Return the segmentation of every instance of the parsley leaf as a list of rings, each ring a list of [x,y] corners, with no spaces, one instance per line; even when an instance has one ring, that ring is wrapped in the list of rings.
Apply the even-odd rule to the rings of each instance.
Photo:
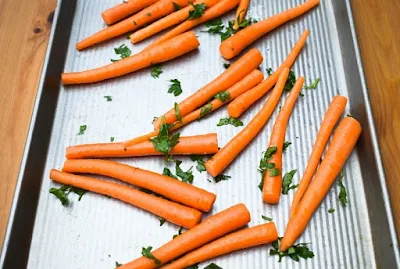
[[[173,177],[171,178],[178,179],[170,170],[169,168],[165,167],[164,166],[163,172],[162,174],[166,176]]]
[[[79,131],[78,135],[83,135],[87,128],[87,125],[81,125],[79,129]]]
[[[273,69],[270,67],[266,69],[266,71],[269,77],[270,76],[271,76],[273,72]]]
[[[197,4],[190,3],[194,9],[189,11],[189,17],[188,19],[190,20],[201,17],[204,13],[206,8],[207,7],[205,3]]]
[[[174,10],[177,11],[181,9],[181,6],[178,4],[174,2],[172,2],[174,7]]]
[[[161,226],[167,221],[165,219],[161,218],[159,220],[160,224],[158,225]]]
[[[228,176],[226,175],[221,174],[215,177],[214,178],[215,183],[217,183],[224,180],[229,180],[231,177],[232,176]]]
[[[115,59],[117,60],[111,59],[112,62],[115,62],[128,57],[131,55],[131,50],[124,44],[123,44],[118,47],[119,48],[114,48],[115,53],[120,56],[120,59]]]
[[[200,118],[198,119],[201,119],[205,117],[207,115],[212,112],[212,103],[208,103],[210,104],[204,105],[205,106],[201,107],[200,112]]]
[[[104,98],[105,98],[107,102],[112,101],[112,96],[104,96]]]
[[[121,264],[116,261],[115,260],[115,264],[116,268],[122,266],[122,264]]]
[[[264,184],[264,176],[266,171],[269,170],[270,172],[270,176],[276,176],[280,173],[279,169],[275,168],[275,164],[269,162],[272,158],[272,157],[277,151],[277,146],[273,146],[268,148],[261,159],[260,158],[259,170],[261,173],[261,180],[258,186],[261,192]]]
[[[143,256],[150,259],[154,260],[154,261],[157,265],[161,265],[161,261],[154,256],[151,252],[152,248],[151,246],[150,246],[146,248],[142,247],[142,253],[141,251],[142,256]]]
[[[172,93],[175,95],[173,96],[178,96],[183,92],[181,86],[181,82],[177,79],[171,79],[170,82],[172,83],[169,88],[168,91],[168,93]]]
[[[262,214],[262,219],[263,219],[267,221],[272,221],[273,219],[269,217],[267,217],[263,215]]]
[[[164,73],[163,72],[161,69],[161,66],[160,65],[156,65],[152,68],[151,72],[151,76],[154,78],[159,78],[160,74]]]
[[[236,127],[243,126],[243,122],[238,119],[230,117],[226,118],[221,118],[218,123],[217,126],[232,125]]]
[[[338,180],[339,188],[340,186],[340,191],[338,196],[339,200],[342,205],[342,206],[346,206],[346,205],[348,202],[347,195],[347,191],[343,183],[344,174],[343,171],[342,171]]]
[[[173,239],[174,239],[180,235],[181,235],[183,231],[183,227],[179,227],[181,228],[179,229],[177,234],[173,235]]]
[[[226,69],[227,69],[232,65],[228,63],[227,63],[223,63],[223,67]]]
[[[214,263],[212,263],[207,266],[203,268],[205,269],[222,269],[224,268],[220,267]]]
[[[334,213],[335,211],[335,209],[334,208],[330,208],[328,211],[328,213]]]
[[[231,99],[230,94],[228,91],[223,91],[221,92],[220,92],[214,96],[214,98],[220,100],[222,102],[226,102],[230,100]]]
[[[224,26],[221,19],[219,18],[206,22],[206,24],[207,30],[201,32],[206,32],[214,34],[220,34],[221,32],[224,28]]]
[[[206,171],[205,164],[205,160],[204,162],[203,156],[199,155],[191,155],[190,157],[192,161],[196,161],[197,162],[196,169],[200,172]]]
[[[289,92],[293,87],[296,81],[296,76],[294,72],[295,71],[290,70],[289,73],[289,75],[287,79],[286,83],[284,87],[284,91]]]
[[[82,196],[88,191],[77,187],[70,186],[72,187],[69,188],[69,192],[73,192],[78,195],[79,195],[78,200],[79,201],[80,201],[82,197]]]
[[[183,162],[178,160],[176,162],[176,168],[175,166],[176,171],[176,175],[180,178],[181,178],[182,182],[189,183],[193,183],[194,178],[192,170],[192,167],[190,168],[185,172],[180,168],[180,164]]]
[[[279,249],[279,242],[281,239],[280,237],[279,239],[273,242],[272,243],[272,247],[275,249],[270,249],[269,255],[270,253],[271,257],[273,255],[278,255],[279,257],[278,263],[279,262],[281,262],[283,257],[287,257],[287,256],[294,260],[298,262],[300,258],[306,259],[314,257],[314,253],[306,246],[309,244],[304,243],[300,243],[289,248],[286,251],[282,252]]]
[[[49,191],[50,193],[54,195],[61,201],[62,205],[67,205],[69,204],[68,195],[72,192],[78,195],[79,195],[78,200],[79,201],[80,201],[82,197],[87,191],[88,190],[86,190],[68,185],[64,185],[59,188],[60,189],[55,188],[51,188]]]
[[[59,189],[55,188],[51,188],[49,192],[54,195],[61,201],[62,205],[68,205],[69,203],[69,201],[66,192],[61,189],[61,188]]]
[[[317,78],[312,84],[308,86],[306,85],[303,86],[303,88],[307,90],[316,89],[317,86],[321,79],[319,78]]]
[[[297,171],[297,169],[295,169],[285,174],[282,180],[282,194],[283,194],[287,195],[289,190],[294,189],[298,187],[298,183],[297,185],[292,185],[291,186],[293,177]]]
[[[115,138],[114,137],[110,137],[110,142],[114,142]]]
[[[292,143],[288,141],[285,141],[283,145],[283,152],[286,152],[286,150]]]
[[[229,21],[227,26],[223,25],[221,19],[217,19],[206,23],[207,30],[202,32],[207,32],[212,34],[216,34],[220,35],[221,38],[221,42],[225,40],[238,31],[247,27],[257,21],[251,18],[250,19],[246,19],[240,22],[238,30],[233,30],[234,21]]]
[[[179,108],[178,104],[175,102],[174,105],[175,114],[177,119],[180,123],[182,123],[182,119]]]
[[[155,137],[150,139],[150,140],[153,144],[156,150],[164,154],[164,155],[168,155],[169,151],[179,142],[180,133],[173,134],[170,138],[169,133],[169,129],[173,126],[170,124],[163,123],[160,128],[159,134]]]

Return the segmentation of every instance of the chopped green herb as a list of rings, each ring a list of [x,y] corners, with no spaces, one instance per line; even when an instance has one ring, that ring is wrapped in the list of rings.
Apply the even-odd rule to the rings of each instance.
[[[75,187],[68,185],[64,185],[59,188],[60,189],[55,188],[51,188],[49,192],[56,196],[60,201],[61,201],[62,205],[67,205],[69,204],[68,195],[72,192],[78,195],[79,195],[78,200],[79,201],[80,201],[82,197],[87,191],[83,189]]]
[[[287,79],[286,83],[284,87],[284,91],[289,92],[293,87],[296,81],[296,77],[294,71],[290,70],[289,73],[289,75]]]
[[[221,32],[224,28],[224,26],[221,19],[219,18],[206,22],[206,24],[207,30],[201,32],[206,32],[214,34],[220,34]]]
[[[180,179],[181,177],[182,182],[189,183],[193,183],[194,178],[192,168],[193,167],[189,168],[185,173],[180,167],[180,163],[181,165],[182,161],[176,160],[176,174]]]
[[[110,142],[114,142],[115,138],[114,137],[110,137]]]
[[[215,183],[217,183],[224,180],[229,180],[231,177],[232,176],[228,176],[226,175],[221,174],[215,177],[214,178]]]
[[[288,141],[285,141],[283,145],[283,152],[286,152],[286,150],[292,143]]]
[[[185,268],[186,269],[199,269],[198,265],[196,264],[194,265],[193,265],[189,267]]]
[[[275,168],[275,164],[269,162],[272,158],[272,156],[277,152],[277,148],[278,147],[274,146],[273,147],[269,147],[260,160],[259,169],[261,173],[261,180],[258,186],[261,192],[264,184],[264,175],[267,170],[269,170],[270,174],[270,176],[276,176],[280,174],[280,173],[279,169]]]
[[[270,176],[273,177],[278,176],[280,175],[280,171],[279,169],[274,167],[275,168],[269,169],[270,173]],[[273,164],[274,166],[276,165],[274,164]]]
[[[116,268],[122,266],[122,264],[121,264],[116,261],[115,264]]]
[[[273,69],[270,67],[266,69],[266,71],[269,77],[270,76],[271,76],[273,72]]]
[[[218,123],[217,126],[232,125],[236,127],[243,126],[243,122],[238,119],[230,117],[226,118],[221,118]]]
[[[146,248],[142,247],[142,253],[141,251],[142,256],[150,259],[154,260],[154,261],[157,265],[161,265],[161,261],[154,256],[151,252],[152,248],[151,246],[150,246]]]
[[[178,96],[182,93],[181,82],[177,79],[173,79],[169,81],[173,84],[171,84],[168,90],[168,93],[172,93],[175,95],[173,96]]]
[[[112,96],[104,96],[104,98],[105,98],[107,102],[112,101]]]
[[[124,44],[123,44],[118,47],[119,48],[114,48],[115,53],[120,56],[120,59],[115,59],[117,60],[111,59],[112,62],[115,62],[128,57],[131,55],[131,50]]]
[[[61,201],[62,205],[68,205],[69,203],[69,201],[66,192],[61,189],[61,188],[59,189],[55,188],[51,188],[49,192],[54,195]]]
[[[189,11],[189,17],[188,19],[190,20],[201,17],[204,13],[206,8],[207,7],[205,3],[197,4],[190,3],[194,9]]]
[[[177,119],[180,123],[182,123],[182,119],[179,108],[178,104],[175,102],[174,105],[175,114]]]
[[[340,191],[338,196],[339,200],[342,205],[342,206],[346,206],[346,205],[348,202],[347,195],[347,191],[343,183],[344,173],[343,171],[342,171],[338,180],[339,188],[340,186]]]
[[[222,269],[224,268],[220,267],[214,263],[212,263],[210,264],[203,269]]]
[[[278,255],[279,257],[278,263],[279,262],[281,262],[283,257],[289,257],[294,260],[298,262],[301,258],[305,259],[312,258],[314,257],[314,253],[307,247],[308,243],[300,243],[289,248],[286,251],[282,252],[279,249],[279,242],[281,239],[280,237],[279,239],[273,242],[271,246],[275,249],[270,249],[269,255],[270,253],[271,257],[273,255]]]
[[[178,179],[170,170],[169,168],[165,167],[164,166],[163,172],[162,174],[166,176],[173,177],[171,178]]]
[[[228,91],[223,91],[219,93],[214,96],[214,98],[220,100],[222,102],[226,102],[230,100],[231,99],[230,94]]]
[[[153,144],[156,150],[164,154],[164,155],[168,155],[169,151],[179,142],[180,133],[177,133],[173,134],[170,138],[169,134],[169,130],[172,126],[172,125],[164,123],[162,123],[160,129],[159,134],[155,137],[150,139],[150,140]]]
[[[174,7],[174,10],[177,11],[181,9],[181,6],[178,4],[174,2],[172,2]]]
[[[308,90],[312,89],[316,89],[317,86],[321,79],[319,78],[317,78],[312,84],[308,86],[306,85],[303,86],[304,89]]]
[[[294,189],[298,187],[298,183],[297,185],[291,185],[292,183],[293,177],[297,171],[297,169],[295,169],[285,174],[282,180],[282,194],[283,194],[287,195],[289,190]]]
[[[79,129],[79,131],[78,135],[83,135],[87,128],[87,125],[81,125]]]
[[[263,219],[267,221],[272,221],[273,219],[269,217],[267,217],[263,215],[262,214],[262,219]]]
[[[82,197],[82,196],[88,191],[77,187],[70,186],[72,187],[69,188],[69,192],[73,192],[78,195],[79,195],[78,200],[79,201],[80,201]]]
[[[173,239],[174,239],[180,235],[181,235],[183,231],[183,227],[179,227],[181,228],[179,229],[177,234],[173,235]]]
[[[226,69],[227,69],[232,65],[228,63],[227,63],[223,63],[223,67]]]
[[[205,117],[207,115],[212,111],[212,104],[210,103],[206,105],[205,104],[202,108],[201,106],[200,113],[200,118],[198,119],[201,119]]]
[[[159,226],[161,226],[167,221],[163,218],[160,218],[159,221],[160,222]]]
[[[212,34],[216,34],[220,35],[221,39],[221,42],[225,40],[238,31],[245,28],[252,24],[256,22],[257,21],[251,18],[250,19],[246,19],[241,22],[240,22],[238,30],[233,30],[234,21],[229,21],[227,26],[224,26],[221,20],[222,19],[217,19],[210,22],[206,23],[207,30],[202,32],[207,32]]]
[[[330,208],[328,211],[328,213],[334,213],[335,211],[335,209],[334,208]]]
[[[160,74],[164,73],[163,72],[161,69],[161,66],[160,65],[156,65],[152,68],[151,72],[151,76],[154,78],[159,78]]]
[[[350,114],[345,115],[348,117],[350,117],[355,118]]]
[[[204,162],[203,156],[199,155],[191,155],[190,157],[192,161],[196,161],[197,162],[196,169],[200,172],[206,171],[205,164],[205,160]]]

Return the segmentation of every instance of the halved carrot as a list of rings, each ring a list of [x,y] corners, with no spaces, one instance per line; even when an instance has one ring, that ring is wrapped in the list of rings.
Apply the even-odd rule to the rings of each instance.
[[[267,101],[265,103],[263,107],[245,128],[232,139],[212,157],[205,164],[207,171],[211,176],[215,177],[223,171],[240,153],[257,135],[263,127],[268,121],[278,103],[284,88],[290,70],[286,67],[282,72],[275,87]]]
[[[243,204],[237,204],[214,215],[206,219],[196,226],[180,235],[152,252],[153,256],[161,262],[162,265],[184,254],[218,238],[235,230],[246,225],[246,224],[250,222],[250,214],[245,205]],[[122,266],[118,269],[153,269],[158,267],[154,260],[144,257],[139,258]]]
[[[190,31],[149,49],[99,68],[80,72],[64,73],[62,75],[62,82],[64,85],[69,84],[80,84],[97,82],[112,78],[118,77],[150,66],[159,63],[165,62],[185,54],[197,48],[200,44],[194,32]]]
[[[128,147],[124,147],[123,143],[108,143],[86,144],[68,147],[66,151],[66,158],[69,159],[97,158],[116,157],[133,157],[142,156],[161,155],[163,154],[156,150],[151,141],[147,141]],[[213,154],[218,151],[217,133],[209,133],[211,134],[182,137],[180,137],[178,144],[169,153],[173,155],[202,155]]]
[[[293,64],[303,47],[309,35],[309,30],[305,30],[300,37],[285,60],[273,74],[272,74],[265,80],[257,86],[243,94],[237,98],[232,102],[228,106],[228,114],[232,117],[236,118],[243,114],[248,108],[269,91],[275,84],[283,68],[290,68]]]
[[[65,161],[62,171],[70,173],[83,173],[94,174],[112,177],[159,194],[171,200],[179,203],[205,212],[209,212],[215,201],[216,195],[194,186],[169,177],[146,170],[115,162],[106,160],[82,159],[70,160]]]
[[[345,109],[347,102],[347,98],[343,96],[335,96],[330,104],[323,120],[321,124],[320,129],[316,138],[308,163],[298,187],[294,195],[290,211],[290,218],[292,218],[296,209],[306,190],[320,162],[322,155],[330,137],[335,126],[339,120]]]
[[[245,54],[220,75],[208,84],[181,102],[178,106],[181,116],[183,117],[206,103],[218,93],[227,89],[238,82],[255,69],[261,64],[263,57],[258,49],[252,49]],[[156,129],[160,128],[161,120],[164,116],[166,123],[172,123],[177,121],[174,108],[173,108],[153,123]]]
[[[294,244],[297,239],[303,232],[306,228],[312,216],[324,198],[337,177],[341,171],[346,161],[352,152],[361,133],[362,128],[359,122],[353,118],[347,117],[341,121],[334,134],[333,138],[323,159],[321,164],[314,177],[297,207],[293,216],[289,221],[283,238],[280,243],[280,249],[284,251]]]
[[[77,43],[75,47],[79,50],[82,50],[86,48],[105,41],[119,36],[135,30],[141,27],[175,11],[174,3],[178,4],[179,6],[184,7],[188,5],[190,1],[186,0],[161,0],[157,2],[146,8],[134,15],[126,19],[104,29],[92,35]]]
[[[197,249],[165,266],[161,267],[161,269],[178,269],[187,268],[195,264],[206,261],[210,259],[236,251],[270,243],[274,241],[278,240],[278,235],[274,222],[258,225],[250,228],[246,228],[230,234],[205,245]]]
[[[290,92],[286,100],[284,105],[279,113],[272,130],[270,139],[269,143],[269,147],[276,147],[277,149],[271,160],[268,162],[275,164],[274,169],[280,173],[273,175],[270,170],[266,170],[263,176],[264,180],[263,191],[263,199],[265,203],[271,204],[275,204],[279,202],[282,185],[282,157],[283,147],[287,125],[295,104],[300,93],[304,83],[304,77],[299,77]]]
[[[216,110],[231,100],[232,100],[244,92],[248,90],[258,84],[263,79],[263,75],[261,71],[256,69],[246,76],[240,81],[235,84],[225,91],[229,94],[230,99],[224,102],[218,99],[214,99],[208,104],[211,108],[210,113]],[[183,117],[181,122],[176,122],[170,130],[173,131],[178,129],[201,117],[201,108],[196,110]],[[154,131],[147,134],[124,142],[124,146],[131,146],[150,139],[158,134],[158,131]]]
[[[250,2],[250,0],[240,0],[239,6],[238,7],[236,11],[236,15],[233,27],[234,30],[238,30],[239,28],[240,23],[242,22],[247,12],[248,7]]]
[[[137,31],[130,36],[131,42],[135,44],[168,28],[179,23],[183,22],[189,18],[189,11],[194,10],[193,5],[206,4],[206,7],[209,8],[216,4],[220,0],[199,0],[190,5],[163,18]]]
[[[165,34],[149,45],[148,49],[149,48],[157,44],[161,43],[178,35],[187,31],[200,24],[208,21],[218,17],[226,13],[232,9],[237,6],[240,0],[220,0],[217,4],[206,10],[202,16],[198,18],[192,20],[188,20],[182,23]]]
[[[314,7],[319,4],[320,0],[308,0],[308,1],[298,6],[288,10],[251,25],[241,30],[221,43],[220,48],[220,52],[223,57],[227,59],[230,59],[237,55],[245,48],[251,44],[262,36],[281,25],[305,13]]]
[[[202,213],[195,209],[181,205],[177,203],[145,193],[135,189],[119,184],[96,179],[89,177],[80,176],[62,172],[52,169],[50,173],[50,178],[53,180],[62,184],[74,186],[92,192],[106,195],[125,202],[140,208],[167,220],[167,221],[186,228],[192,228],[201,221]]]
[[[109,25],[113,24],[149,6],[153,4],[159,0],[129,0],[131,1],[126,1],[122,3],[108,9],[102,12],[102,17],[105,22]]]

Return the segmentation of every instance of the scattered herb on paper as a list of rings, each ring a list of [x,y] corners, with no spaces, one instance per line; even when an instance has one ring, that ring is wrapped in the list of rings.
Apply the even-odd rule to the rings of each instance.
[[[266,71],[269,77],[270,76],[271,76],[273,72],[273,69],[270,67],[266,69]]]
[[[180,164],[183,162],[179,160],[176,160],[176,165],[175,170],[176,168],[176,174],[182,181],[183,182],[192,184],[194,179],[192,168],[192,167],[187,170],[186,172],[181,169]]]
[[[344,173],[343,171],[342,171],[339,177],[338,182],[340,189],[339,195],[338,196],[339,200],[342,205],[342,206],[346,206],[346,205],[348,202],[347,195],[347,191],[343,183]]]
[[[177,79],[171,79],[170,82],[172,83],[169,88],[168,91],[168,93],[171,93],[175,95],[173,96],[178,96],[183,92],[181,86],[181,82]]]
[[[289,92],[293,87],[296,81],[296,76],[293,70],[290,70],[289,73],[289,75],[287,79],[286,83],[284,87],[284,91]]]
[[[161,261],[154,256],[151,252],[152,248],[151,246],[150,246],[146,248],[142,247],[142,253],[141,251],[142,256],[150,259],[154,260],[154,261],[157,265],[161,265]]]
[[[161,68],[161,65],[156,65],[152,68],[151,72],[151,76],[154,78],[159,78],[160,74],[164,73],[163,72]]]
[[[119,48],[114,48],[114,52],[121,57],[119,58],[121,59],[111,59],[112,62],[115,62],[128,57],[131,55],[131,50],[124,44],[123,44],[118,47]]]
[[[238,119],[230,117],[226,118],[221,118],[217,124],[217,126],[232,125],[236,127],[243,126],[243,122]]]
[[[291,170],[291,171],[285,174],[282,180],[282,194],[283,194],[287,195],[289,190],[294,189],[298,187],[298,184],[294,185],[292,185],[293,176],[294,176],[297,171],[297,169],[293,170]]]
[[[79,131],[78,135],[83,135],[85,132],[87,128],[87,125],[81,125],[79,129]]]
[[[104,97],[108,103],[109,102],[112,101],[112,96],[104,96]]]
[[[170,124],[162,123],[160,129],[159,133],[156,137],[149,139],[152,143],[156,150],[164,154],[164,155],[168,155],[168,154],[173,147],[179,142],[180,133],[176,133],[171,136],[169,136],[169,129],[173,126]]]
[[[317,86],[321,79],[319,78],[317,78],[312,84],[308,86],[306,85],[303,86],[303,88],[307,90],[316,89]]]
[[[282,252],[279,249],[279,243],[281,239],[280,237],[279,239],[271,243],[273,248],[272,250],[271,248],[269,253],[272,257],[274,255],[278,255],[279,257],[278,263],[279,262],[281,262],[283,257],[289,257],[294,260],[298,262],[301,258],[305,259],[312,258],[314,257],[314,253],[308,248],[308,243],[300,243],[289,248],[286,251]]]
[[[189,16],[188,20],[190,20],[201,17],[204,13],[207,7],[205,3],[198,4],[194,4],[191,2],[189,2],[191,6],[195,9],[189,11]]]
[[[174,109],[176,117],[178,121],[178,122],[182,123],[182,119],[179,108],[179,106],[175,101],[174,105]]]
[[[114,142],[115,138],[114,137],[110,137],[110,142]]]
[[[328,213],[334,213],[335,211],[335,209],[334,208],[330,208],[328,211]]]
[[[215,183],[217,183],[221,181],[223,181],[228,180],[232,177],[227,175],[221,174],[215,177],[214,178]]]
[[[263,219],[267,221],[272,221],[273,219],[269,217],[262,215],[262,219]]]
[[[287,149],[292,143],[288,141],[285,141],[283,145],[283,152],[286,152]]]
[[[200,172],[206,171],[204,158],[202,155],[191,155],[190,157],[192,161],[196,161],[197,162],[196,169]]]
[[[67,205],[69,204],[68,195],[72,192],[78,195],[78,201],[80,201],[82,197],[87,191],[83,189],[75,187],[68,185],[64,185],[59,188],[51,188],[49,191],[49,192],[57,197],[63,205]]]
[[[205,269],[222,269],[224,268],[220,267],[214,263],[212,263],[207,266],[203,268]]]
[[[223,63],[223,67],[226,69],[227,69],[232,65],[228,63],[227,63]]]
[[[181,228],[179,229],[177,234],[173,235],[173,239],[174,239],[180,235],[181,235],[183,231],[183,227],[179,227]]]
[[[161,226],[167,221],[163,218],[160,218],[159,221],[160,222],[159,226]]]
[[[116,268],[122,266],[122,264],[121,264],[116,261],[115,260],[115,264]]]

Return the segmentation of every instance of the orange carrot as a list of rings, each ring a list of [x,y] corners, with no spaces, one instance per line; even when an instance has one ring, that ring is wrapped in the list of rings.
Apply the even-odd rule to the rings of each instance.
[[[292,218],[296,209],[306,190],[319,164],[322,155],[335,126],[339,120],[344,111],[347,102],[347,98],[343,96],[335,96],[332,101],[327,111],[323,120],[311,153],[308,163],[298,187],[294,195],[290,211],[290,218]]]
[[[102,17],[105,22],[109,25],[113,24],[149,6],[153,4],[159,0],[130,0],[117,5],[102,12]]]
[[[246,76],[240,81],[232,86],[225,91],[229,94],[230,99],[224,102],[218,99],[214,99],[207,105],[211,107],[211,112],[216,110],[231,100],[232,100],[244,92],[255,86],[257,84],[263,79],[263,75],[261,71],[256,69]],[[178,129],[186,125],[195,120],[199,119],[201,115],[201,108],[194,111],[183,117],[181,122],[176,122],[174,126],[169,130],[173,131]],[[158,131],[154,131],[147,134],[124,142],[124,146],[131,146],[150,139],[158,134]]]
[[[274,222],[269,223],[263,224],[249,228],[244,229],[230,234],[205,245],[182,257],[165,266],[161,267],[161,269],[178,269],[187,268],[195,264],[206,261],[210,259],[236,251],[270,243],[279,239]]]
[[[283,68],[290,68],[293,64],[296,58],[302,49],[309,35],[309,30],[305,30],[300,37],[285,60],[277,70],[272,74],[264,81],[257,86],[243,94],[237,98],[232,102],[228,106],[228,114],[232,117],[238,118],[243,113],[253,104],[271,89],[275,84]]]
[[[108,143],[86,144],[68,147],[66,151],[66,159],[98,158],[117,157],[134,157],[141,156],[162,155],[162,153],[158,152],[150,141],[146,141],[129,147],[124,147],[122,143]],[[211,134],[182,137],[179,138],[179,142],[169,153],[173,155],[200,155],[213,154],[218,151],[217,133],[209,133]]]
[[[257,135],[263,127],[268,121],[274,110],[279,100],[282,93],[290,70],[286,67],[282,72],[274,89],[271,95],[265,103],[263,107],[247,126],[232,139],[212,157],[205,164],[207,171],[211,176],[215,177],[223,171],[239,154]]]
[[[272,174],[271,170],[266,170],[263,176],[264,180],[263,191],[263,199],[265,203],[271,204],[275,204],[279,202],[282,185],[282,157],[283,147],[287,125],[297,99],[300,93],[304,83],[304,77],[299,77],[294,85],[287,98],[284,105],[280,111],[272,130],[269,144],[269,148],[276,147],[276,152],[272,155],[272,159],[268,162],[275,164],[273,172],[277,170],[278,174]]]
[[[205,212],[209,212],[216,199],[216,195],[194,186],[166,176],[149,171],[134,167],[128,165],[106,160],[79,159],[77,160],[69,160],[65,161],[62,171],[70,173],[85,173],[94,174],[112,177],[159,194],[171,200],[179,203]]]
[[[105,41],[119,36],[135,30],[160,18],[173,12],[174,12],[175,8],[173,3],[175,3],[182,7],[186,7],[190,2],[187,0],[161,0],[146,8],[134,15],[124,20],[102,30],[88,37],[76,44],[76,48],[79,50],[82,50],[86,48]]]
[[[206,103],[218,93],[227,89],[239,81],[259,66],[263,59],[262,55],[258,49],[252,49],[244,55],[220,75],[208,84],[181,102],[178,106],[181,116],[183,117]],[[166,123],[172,123],[176,121],[175,109],[172,109],[153,123],[157,130],[161,124],[161,120],[164,116]]]
[[[92,192],[106,195],[125,202],[140,208],[160,217],[165,219],[170,222],[183,227],[192,228],[201,221],[202,213],[196,209],[190,208],[168,200],[154,196],[126,186],[119,184],[96,179],[88,177],[80,176],[62,172],[52,169],[50,173],[50,178],[53,180],[62,184],[74,186]]]
[[[308,1],[294,8],[290,9],[278,14],[256,23],[241,30],[221,43],[220,48],[220,52],[223,57],[227,59],[230,59],[237,55],[245,48],[264,35],[281,25],[305,13],[314,7],[319,4],[320,0],[308,0]]]
[[[187,31],[200,24],[208,21],[218,17],[226,13],[232,9],[237,6],[240,0],[221,0],[212,7],[206,10],[202,16],[198,18],[192,20],[188,20],[182,23],[152,43],[149,47],[150,47],[163,42],[176,36]]]
[[[248,7],[250,2],[250,0],[240,0],[240,2],[236,12],[236,15],[233,27],[234,30],[238,30],[239,28],[240,23],[242,22],[247,12]]]
[[[161,262],[162,265],[184,254],[235,230],[246,225],[250,220],[250,214],[245,205],[243,204],[238,204],[225,210],[224,210],[208,218],[196,226],[180,235],[164,245],[152,252],[153,256]],[[158,267],[154,260],[145,257],[141,257],[133,261],[123,265],[117,269],[153,269]]]
[[[112,78],[118,77],[150,66],[159,63],[165,62],[185,54],[197,48],[200,44],[194,32],[190,31],[149,49],[99,68],[80,72],[66,73],[62,73],[62,81],[64,85],[69,84],[80,84],[97,82]]]
[[[296,208],[295,212],[292,218],[290,218],[283,238],[280,243],[280,248],[283,252],[290,247],[303,232],[306,228],[313,214],[326,195],[332,185],[342,169],[346,161],[354,148],[362,130],[359,122],[353,118],[347,117],[341,121],[334,134],[331,142],[319,168],[300,202]]]
[[[168,28],[179,23],[183,22],[189,18],[189,11],[194,10],[194,6],[190,5],[165,17],[153,23],[148,26],[137,31],[130,36],[131,42],[135,44]],[[195,2],[194,1],[193,5],[202,4],[202,3],[206,4],[206,7],[209,8],[216,4],[220,0],[199,0]]]

